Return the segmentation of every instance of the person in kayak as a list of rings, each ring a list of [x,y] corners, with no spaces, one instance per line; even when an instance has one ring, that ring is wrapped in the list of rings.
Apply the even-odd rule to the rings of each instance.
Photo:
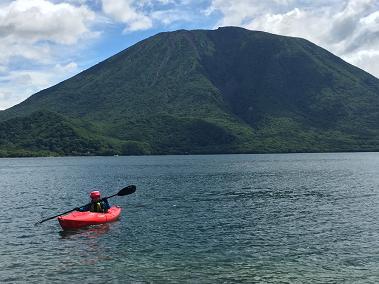
[[[110,206],[107,199],[101,199],[101,195],[99,191],[92,191],[90,194],[91,202],[85,206],[76,209],[81,212],[89,211],[92,212],[105,213],[109,211],[107,210],[111,207]]]

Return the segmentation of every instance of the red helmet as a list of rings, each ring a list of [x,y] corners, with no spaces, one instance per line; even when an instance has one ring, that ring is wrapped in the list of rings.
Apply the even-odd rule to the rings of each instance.
[[[92,191],[90,194],[90,198],[93,199],[100,199],[101,194],[100,193],[99,191]]]

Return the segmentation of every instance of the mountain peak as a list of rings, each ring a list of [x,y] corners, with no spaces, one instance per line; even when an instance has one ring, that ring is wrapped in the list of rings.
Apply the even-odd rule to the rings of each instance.
[[[69,123],[79,141],[88,141],[88,133],[92,133],[101,152],[130,153],[232,153],[273,152],[379,150],[379,129],[376,123],[379,119],[379,80],[308,41],[235,27],[221,27],[216,30],[182,30],[160,33],[133,46],[62,83],[35,94],[21,104],[0,113],[0,120],[20,117],[24,120],[37,111],[46,110],[59,114],[63,124]],[[11,140],[17,146],[20,140]]]

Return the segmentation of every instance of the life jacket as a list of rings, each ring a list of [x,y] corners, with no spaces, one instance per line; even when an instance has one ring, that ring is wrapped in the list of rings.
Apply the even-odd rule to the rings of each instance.
[[[96,201],[98,202],[92,202],[90,206],[90,212],[95,212],[102,213],[106,211],[104,210],[102,205],[100,201]]]

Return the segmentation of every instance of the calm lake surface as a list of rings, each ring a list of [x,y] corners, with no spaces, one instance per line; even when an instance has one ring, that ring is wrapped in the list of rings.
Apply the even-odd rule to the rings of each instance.
[[[207,283],[379,283],[379,153],[341,153],[333,154],[220,155],[210,156],[100,157],[0,159],[0,191],[1,197],[0,226],[1,232],[0,283],[79,283],[104,283],[108,281],[115,283],[176,283],[180,282]],[[55,219],[34,227],[36,221],[71,209],[88,202],[88,193],[94,188],[100,189],[104,195],[110,195],[129,184],[137,184],[137,192],[132,195],[110,199],[110,203],[122,206],[123,210],[120,220],[112,224],[70,232],[63,232]]]

